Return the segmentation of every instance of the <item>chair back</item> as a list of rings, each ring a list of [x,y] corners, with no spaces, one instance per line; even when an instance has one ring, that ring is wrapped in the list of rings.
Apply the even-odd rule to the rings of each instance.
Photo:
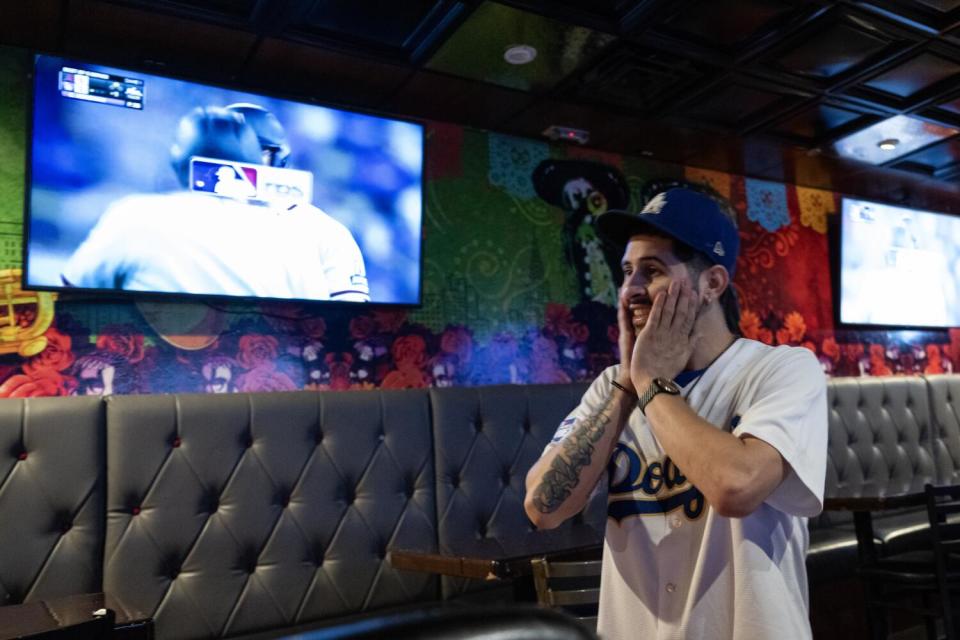
[[[540,605],[565,611],[592,629],[596,629],[597,613],[599,601],[601,568],[602,564],[598,550],[575,556],[542,556],[531,560],[532,572],[538,601]]]
[[[925,487],[928,514],[930,525],[930,534],[934,555],[937,584],[944,617],[944,628],[948,639],[957,638],[949,585],[956,580],[956,575],[950,576],[950,555],[960,554],[960,489],[960,485],[935,486],[928,483]]]

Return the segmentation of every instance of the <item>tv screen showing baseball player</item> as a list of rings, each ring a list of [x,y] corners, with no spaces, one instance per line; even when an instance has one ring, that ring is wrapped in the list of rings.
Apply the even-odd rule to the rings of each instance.
[[[911,327],[960,327],[960,217],[853,199],[843,198],[841,215],[840,322],[851,324]]]
[[[294,300],[420,305],[422,216],[423,128],[419,124],[39,54],[35,59],[24,262],[26,286],[34,289],[108,291]]]

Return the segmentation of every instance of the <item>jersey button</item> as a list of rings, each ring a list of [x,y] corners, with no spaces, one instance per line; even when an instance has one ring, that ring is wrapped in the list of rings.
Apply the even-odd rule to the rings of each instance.
[[[676,587],[673,583],[669,583],[665,586],[665,590],[669,593],[674,593],[676,589]]]
[[[683,522],[681,518],[677,517],[673,517],[670,522],[670,524],[671,528],[676,529],[680,528],[682,526]]]

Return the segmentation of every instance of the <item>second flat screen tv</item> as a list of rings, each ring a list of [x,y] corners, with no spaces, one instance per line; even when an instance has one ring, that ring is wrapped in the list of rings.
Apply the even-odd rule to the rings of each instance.
[[[324,300],[412,305],[421,303],[421,257],[423,130],[418,124],[38,54],[35,61],[25,252],[25,287],[38,289],[104,291],[316,301]]]
[[[960,217],[853,199],[844,197],[841,214],[840,321],[845,324],[943,328],[960,326]]]

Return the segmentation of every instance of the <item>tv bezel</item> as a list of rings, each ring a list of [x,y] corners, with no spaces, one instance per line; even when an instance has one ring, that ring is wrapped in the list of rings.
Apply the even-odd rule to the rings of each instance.
[[[844,251],[845,247],[844,238],[845,219],[844,212],[844,203],[849,200],[886,207],[894,207],[931,215],[957,218],[960,224],[960,216],[944,212],[938,212],[905,205],[901,203],[887,203],[853,195],[843,194],[840,198],[840,208],[837,214],[833,244],[836,248],[836,258],[832,281],[835,294],[833,303],[835,324],[838,329],[863,332],[886,332],[903,331],[944,332],[957,327],[950,325],[892,324],[853,322],[844,321],[842,315],[842,308]]]
[[[115,299],[125,301],[138,299],[163,301],[235,303],[239,304],[282,303],[335,307],[340,310],[369,308],[418,309],[423,307],[424,297],[425,242],[427,142],[427,121],[333,102],[239,83],[219,82],[193,76],[181,69],[154,69],[142,64],[117,63],[64,55],[31,49],[26,72],[27,89],[25,93],[26,105],[24,192],[21,262],[22,268],[21,285],[24,290],[56,292],[61,300]],[[315,299],[179,292],[146,291],[109,288],[93,288],[62,285],[28,285],[29,272],[30,234],[32,218],[33,158],[36,93],[36,65],[41,56],[60,60],[80,66],[87,65],[107,67],[134,74],[140,73],[203,86],[247,93],[254,97],[280,100],[412,124],[419,127],[421,139],[420,210],[417,301],[413,302],[323,300]]]

